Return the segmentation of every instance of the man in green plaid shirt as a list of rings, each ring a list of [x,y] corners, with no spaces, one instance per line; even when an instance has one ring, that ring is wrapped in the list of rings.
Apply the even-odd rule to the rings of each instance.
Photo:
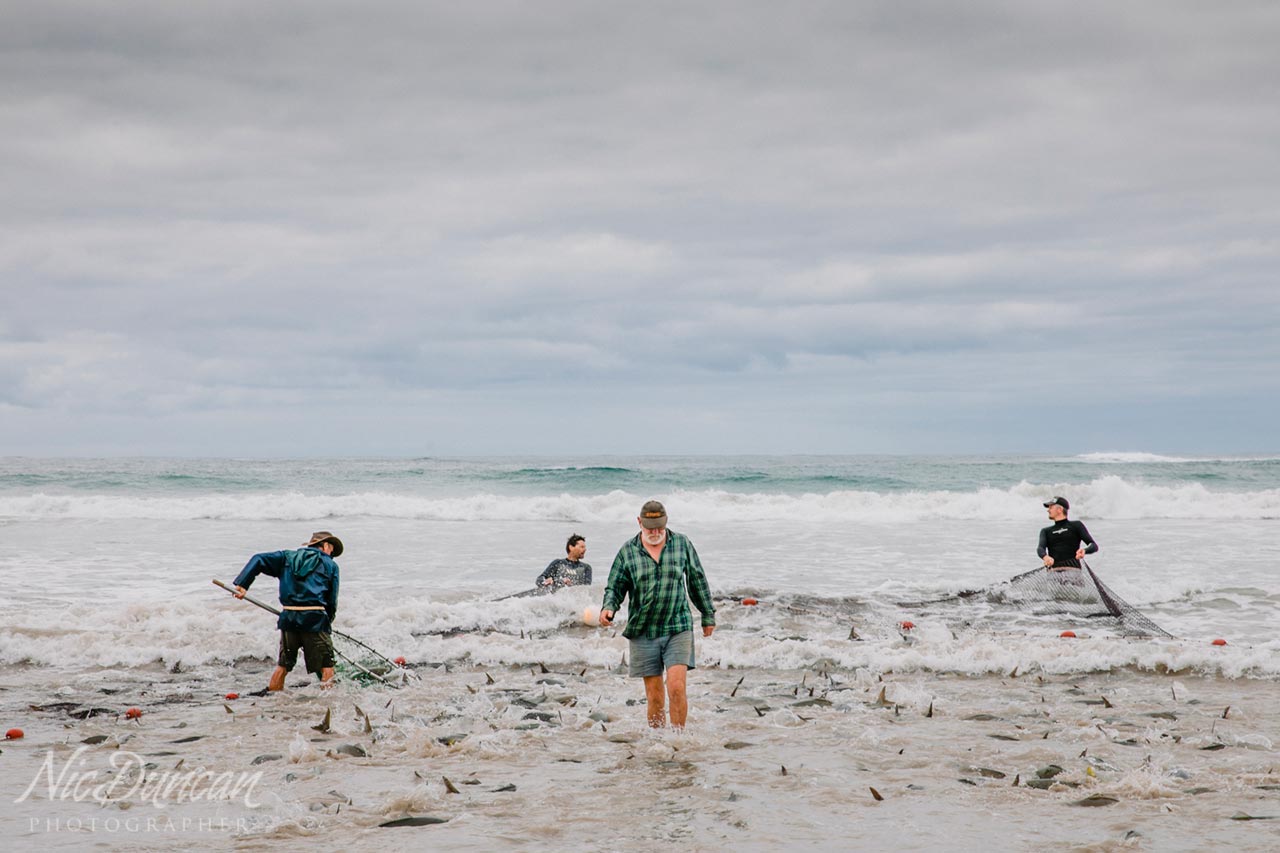
[[[667,516],[663,505],[656,500],[645,503],[638,518],[641,530],[637,536],[623,544],[613,562],[604,593],[599,624],[608,626],[621,603],[629,596],[630,610],[624,634],[630,641],[630,676],[644,679],[649,726],[659,728],[666,725],[665,699],[669,699],[671,726],[683,729],[688,713],[686,686],[687,670],[696,668],[693,629],[689,598],[700,612],[703,637],[711,638],[715,624],[715,610],[705,575],[694,546],[686,536],[667,529]]]

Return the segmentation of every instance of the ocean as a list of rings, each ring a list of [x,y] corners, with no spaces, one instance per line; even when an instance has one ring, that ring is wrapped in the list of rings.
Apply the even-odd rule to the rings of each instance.
[[[914,849],[898,832],[904,819],[922,821],[917,841],[1013,850],[1032,845],[1151,844],[1153,849],[1275,849],[1277,823],[1231,820],[1233,811],[1280,815],[1279,690],[1280,456],[1168,456],[1146,453],[1094,453],[1069,456],[879,456],[326,459],[0,459],[0,571],[0,725],[25,729],[1,751],[0,834],[21,848],[171,845],[283,849],[315,834],[348,849],[384,849],[388,840],[458,849],[733,847],[753,849],[829,841],[831,827]],[[627,644],[615,631],[582,624],[582,610],[597,605],[615,551],[635,530],[639,505],[653,497],[665,502],[672,527],[695,542],[718,604],[717,633],[699,643],[699,668],[690,674],[691,724],[684,733],[645,730],[641,689],[618,669]],[[285,695],[248,699],[269,673],[277,640],[272,617],[220,590],[255,552],[295,547],[323,528],[344,540],[339,628],[392,657],[403,656],[419,678],[397,690],[350,680],[322,693],[296,669]],[[63,760],[95,733],[108,738],[75,760],[107,762],[106,747],[175,754],[151,761],[262,771],[263,802],[105,804],[58,796],[46,783],[19,799],[50,754]],[[1062,494],[1101,546],[1088,563],[1114,592],[1173,637],[1124,637],[1102,622],[983,596],[912,606],[994,586],[1038,566],[1037,532],[1049,523],[1041,503]],[[493,600],[527,588],[573,532],[585,536],[596,585],[545,597]],[[1011,783],[1057,760],[1060,783],[1046,791]],[[128,818],[191,815],[198,825],[149,830]],[[433,826],[380,828],[380,821],[428,812],[448,821]],[[1117,801],[1101,811],[1068,809],[1085,788]],[[324,749],[331,737],[361,742],[364,757]],[[274,580],[262,577],[250,593],[274,604]],[[334,732],[315,732],[319,709],[334,711]],[[198,728],[189,746],[159,748]]]

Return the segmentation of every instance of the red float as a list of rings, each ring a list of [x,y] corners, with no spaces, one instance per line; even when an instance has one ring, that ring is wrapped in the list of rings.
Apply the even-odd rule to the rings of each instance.
[[[407,659],[403,656],[399,656],[394,659],[395,664],[402,667],[407,665]]]
[[[745,606],[754,606],[759,604],[758,600],[754,598],[743,598],[740,603]]]
[[[14,740],[21,739],[25,736],[23,730],[16,728],[11,728],[6,732],[5,737],[6,740]]]
[[[1217,646],[1227,646],[1227,641],[1221,638],[1217,638],[1212,641],[1212,645]]]
[[[239,694],[235,692],[230,692],[225,695],[226,700],[235,700],[239,698]]]
[[[1060,634],[1060,637],[1065,638],[1076,638],[1077,635],[1072,631],[1068,630],[1064,631]]]
[[[125,717],[129,719],[140,719],[143,713],[139,708],[131,707],[125,711]]]

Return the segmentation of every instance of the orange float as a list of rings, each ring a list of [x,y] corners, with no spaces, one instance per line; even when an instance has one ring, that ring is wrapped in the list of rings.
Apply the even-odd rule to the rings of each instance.
[[[1064,631],[1060,634],[1060,637],[1065,638],[1076,638],[1077,635],[1072,631],[1068,630]]]
[[[143,713],[139,708],[132,707],[126,710],[125,715],[126,718],[135,720],[140,719]]]
[[[21,739],[25,736],[23,730],[16,728],[10,728],[5,734],[5,740],[14,740]]]

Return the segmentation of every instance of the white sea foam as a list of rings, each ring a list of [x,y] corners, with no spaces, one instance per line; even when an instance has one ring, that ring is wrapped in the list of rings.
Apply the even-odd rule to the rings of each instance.
[[[916,491],[886,492],[846,490],[798,495],[732,492],[716,489],[670,491],[663,499],[684,524],[738,521],[745,517],[802,522],[907,522],[934,519],[1025,521],[1029,505],[1062,493],[1071,499],[1073,517],[1132,519],[1262,519],[1280,517],[1280,490],[1212,491],[1199,482],[1160,485],[1108,475],[1083,483],[1020,483],[1009,488],[981,488],[974,491]],[[445,521],[574,521],[615,524],[631,521],[645,496],[620,490],[594,495],[555,494],[530,497],[481,493],[460,497],[434,497],[378,492],[331,495],[294,492],[178,497],[145,497],[101,494],[79,495],[32,494],[0,496],[0,518],[18,519],[301,521],[361,517]]]
[[[1109,452],[1096,452],[1081,454],[1072,458],[1076,461],[1093,464],[1168,464],[1191,463],[1225,463],[1274,461],[1280,458],[1272,455],[1250,456],[1197,456],[1191,457],[1162,455],[1148,452],[1130,452],[1113,451]]]
[[[1144,452],[1094,452],[1082,454],[1074,458],[1080,461],[1097,464],[1183,463],[1206,460],[1183,457],[1167,456]]]
[[[1231,678],[1280,676],[1280,641],[1214,647],[1204,638],[1177,640],[1123,640],[1103,631],[1066,641],[1052,624],[1028,628],[1018,635],[965,628],[961,610],[951,619],[936,615],[921,618],[909,640],[885,631],[859,641],[848,638],[848,620],[798,614],[786,608],[747,608],[723,602],[718,618],[720,627],[710,640],[698,638],[699,660],[727,667],[793,669],[829,665],[850,670],[952,673],[978,675],[1036,671],[1054,674],[1103,672],[1125,667],[1148,671],[1192,670]],[[567,591],[558,595],[532,599],[443,601],[426,596],[399,596],[392,603],[361,592],[348,597],[337,627],[393,657],[401,655],[416,664],[456,663],[495,666],[615,667],[627,650],[627,642],[614,630],[583,627],[581,609],[598,600],[599,588]],[[0,628],[0,664],[28,663],[44,666],[134,667],[182,665],[184,672],[206,668],[213,673],[242,658],[274,658],[276,638],[274,619],[250,606],[227,599],[211,604],[194,601],[161,602],[159,598],[109,610],[87,603],[54,610],[31,609],[16,623]],[[92,629],[49,630],[52,625],[92,625]]]

